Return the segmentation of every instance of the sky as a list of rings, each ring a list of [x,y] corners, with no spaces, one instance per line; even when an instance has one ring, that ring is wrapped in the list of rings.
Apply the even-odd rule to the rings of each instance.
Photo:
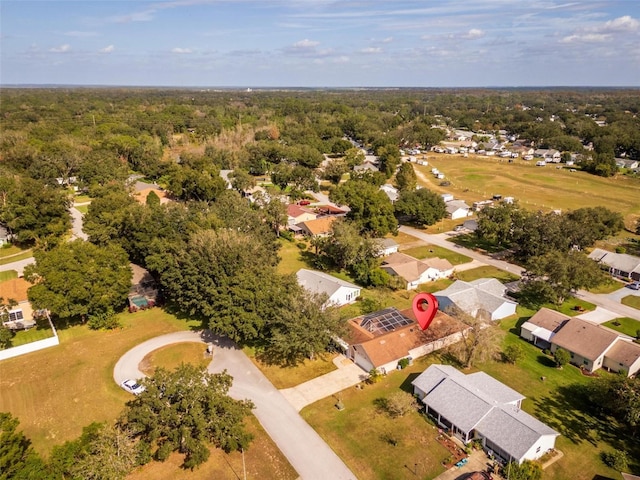
[[[432,87],[551,86],[640,86],[640,0],[297,0],[171,0],[163,1],[85,0],[0,0],[0,85],[31,84],[232,87]]]

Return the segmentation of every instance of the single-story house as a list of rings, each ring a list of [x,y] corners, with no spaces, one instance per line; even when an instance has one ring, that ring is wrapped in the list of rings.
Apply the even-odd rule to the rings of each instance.
[[[464,201],[460,200],[452,200],[445,203],[448,218],[454,219],[464,218],[472,215],[471,209]]]
[[[349,320],[347,334],[340,344],[345,350],[345,355],[367,372],[376,369],[382,373],[390,372],[396,369],[399,361],[405,358],[412,360],[438,350],[459,341],[463,331],[470,327],[443,312],[438,312],[427,330],[421,331],[412,308],[400,311],[392,307]]]
[[[525,460],[536,460],[555,447],[555,441],[559,433],[520,409],[524,396],[483,372],[478,372],[466,375],[451,366],[435,364],[430,366],[412,382],[414,393],[425,406],[427,412],[441,427],[446,429],[466,444],[474,440],[480,440],[484,449],[506,462],[514,461],[520,464]]]
[[[537,149],[533,152],[535,157],[542,158],[548,161],[558,163],[561,159],[561,154],[558,150],[552,149]]]
[[[295,226],[299,227],[301,232],[305,235],[312,237],[325,237],[330,235],[333,222],[337,220],[337,216],[326,216],[299,223]]]
[[[390,274],[402,278],[406,283],[406,290],[416,289],[418,285],[443,278],[450,277],[453,273],[454,267],[447,259],[431,258],[420,260],[405,254],[397,252],[390,255],[384,259],[381,268]]]
[[[633,343],[631,339],[599,325],[577,318],[570,318],[551,339],[551,352],[555,352],[559,347],[571,352],[571,363],[584,369],[590,373],[603,367],[616,372],[624,371],[628,377],[636,374],[640,368],[640,345]]]
[[[287,207],[287,211],[288,225],[291,226],[303,222],[317,219],[317,214],[313,211],[296,204],[288,204]]]
[[[0,309],[2,316],[2,324],[8,328],[14,330],[27,329],[36,325],[33,309],[28,299],[27,292],[32,285],[22,278],[15,278],[0,283],[0,297],[5,305],[16,302],[5,311]]]
[[[476,231],[478,227],[478,223],[476,219],[471,219],[463,222],[462,226],[464,227],[462,228],[471,232],[475,232]]]
[[[483,278],[468,282],[458,280],[444,290],[434,293],[439,303],[439,308],[445,310],[453,305],[470,316],[495,321],[508,317],[515,314],[517,303],[505,298],[506,287],[496,279],[490,278]]]
[[[144,205],[146,204],[147,198],[152,191],[159,197],[161,205],[171,201],[168,197],[166,191],[156,184],[148,183],[140,181],[135,181],[133,189],[133,196],[135,200]]]
[[[596,247],[588,256],[595,261],[607,267],[610,274],[615,277],[633,280],[640,281],[640,258],[638,257],[627,254],[621,254],[607,251]]]
[[[354,303],[360,295],[361,291],[360,287],[354,284],[325,273],[313,270],[305,269],[301,269],[296,273],[298,284],[307,290],[312,293],[326,295],[327,299],[324,306],[334,305],[335,306],[341,306]]]
[[[397,242],[390,238],[379,238],[374,240],[379,248],[379,252],[378,256],[387,256],[398,252],[399,246]]]
[[[551,339],[571,317],[550,309],[543,307],[528,320],[524,322],[521,326],[520,336],[526,340],[543,349],[549,349],[551,346]]]
[[[389,184],[382,184],[384,185],[380,186],[380,190],[384,192],[392,203],[394,203],[399,197],[399,193],[398,189]]]
[[[617,167],[620,168],[624,168],[633,170],[636,169],[640,166],[640,162],[636,160],[629,159],[623,158],[615,158],[615,162]]]

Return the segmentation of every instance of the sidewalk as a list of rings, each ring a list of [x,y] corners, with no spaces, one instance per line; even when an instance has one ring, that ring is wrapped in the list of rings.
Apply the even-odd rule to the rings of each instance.
[[[282,394],[293,407],[298,411],[310,404],[346,389],[366,380],[368,374],[343,355],[339,355],[333,360],[338,369],[316,378],[291,388],[279,390]]]

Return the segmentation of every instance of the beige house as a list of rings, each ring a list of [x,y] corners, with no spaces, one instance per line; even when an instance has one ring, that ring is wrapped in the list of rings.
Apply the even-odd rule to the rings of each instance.
[[[431,258],[420,260],[405,254],[397,252],[390,255],[384,259],[381,268],[390,274],[402,278],[406,283],[406,290],[416,289],[421,284],[448,277],[453,274],[454,267],[447,259]]]
[[[601,368],[616,372],[624,372],[628,376],[634,376],[640,369],[640,345],[635,343],[628,337],[601,326],[579,318],[572,318],[557,312],[543,308],[521,326],[520,336],[542,348],[549,348],[553,353],[560,347],[571,353],[571,363],[589,372],[593,372]]]
[[[302,222],[306,222],[317,218],[317,214],[313,211],[296,204],[288,204],[287,209],[288,225],[290,226],[295,225]]]

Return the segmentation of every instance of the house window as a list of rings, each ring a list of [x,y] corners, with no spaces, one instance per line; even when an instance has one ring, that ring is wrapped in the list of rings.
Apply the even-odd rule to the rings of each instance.
[[[20,321],[24,319],[22,310],[14,310],[9,312],[9,321]]]
[[[584,359],[583,362],[584,365],[588,365],[589,363],[590,362],[586,359]]]

